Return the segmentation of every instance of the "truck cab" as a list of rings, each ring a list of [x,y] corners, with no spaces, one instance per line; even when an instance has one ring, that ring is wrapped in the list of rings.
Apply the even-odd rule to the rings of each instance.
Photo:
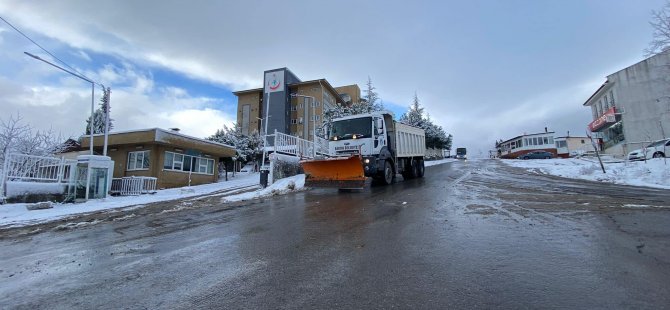
[[[393,124],[391,113],[385,112],[374,113],[360,114],[334,119],[329,128],[329,151],[336,156],[343,156],[360,155],[364,166],[365,175],[371,177],[376,177],[387,159],[392,161],[393,155],[393,151],[391,137],[390,133],[394,130],[388,124]]]
[[[328,138],[330,154],[337,156],[344,156],[361,155],[365,176],[372,177],[383,183],[389,184],[398,172],[402,172],[406,179],[423,175],[423,158],[425,151],[425,134],[422,129],[413,127],[394,121],[391,112],[382,111],[355,115],[334,119],[330,125]]]

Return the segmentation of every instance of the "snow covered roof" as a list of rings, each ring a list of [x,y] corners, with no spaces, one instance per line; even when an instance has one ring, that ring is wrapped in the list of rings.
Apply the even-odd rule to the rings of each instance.
[[[526,134],[520,135],[515,137],[501,142],[500,144],[502,144],[513,141],[514,140],[525,137],[543,135],[553,135],[554,133],[553,131],[550,131],[546,132],[536,133],[530,134]]]

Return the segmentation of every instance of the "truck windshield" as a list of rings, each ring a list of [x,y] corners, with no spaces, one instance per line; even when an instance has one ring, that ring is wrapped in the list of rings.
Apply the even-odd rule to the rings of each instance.
[[[366,138],[371,136],[372,122],[371,117],[364,117],[362,118],[350,119],[333,122],[331,125],[329,140],[342,140],[351,139]]]
[[[456,152],[458,156],[459,155],[466,155],[466,148],[457,148]]]

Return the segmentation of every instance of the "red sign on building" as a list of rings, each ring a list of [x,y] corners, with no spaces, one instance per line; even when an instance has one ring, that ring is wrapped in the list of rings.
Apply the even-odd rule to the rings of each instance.
[[[616,117],[615,115],[616,111],[615,107],[612,107],[609,109],[602,115],[595,120],[590,123],[589,123],[588,127],[589,131],[593,132],[597,131],[603,127],[608,124],[615,123],[616,121]]]

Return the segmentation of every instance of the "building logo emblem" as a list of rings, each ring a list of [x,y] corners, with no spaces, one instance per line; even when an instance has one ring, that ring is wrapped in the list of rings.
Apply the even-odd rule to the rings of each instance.
[[[277,90],[281,85],[281,83],[277,78],[276,74],[272,74],[272,79],[269,83],[268,87],[273,91]]]
[[[280,71],[279,72],[275,71],[276,72],[266,72],[265,75],[265,92],[268,93],[283,91],[284,76],[284,72]]]

